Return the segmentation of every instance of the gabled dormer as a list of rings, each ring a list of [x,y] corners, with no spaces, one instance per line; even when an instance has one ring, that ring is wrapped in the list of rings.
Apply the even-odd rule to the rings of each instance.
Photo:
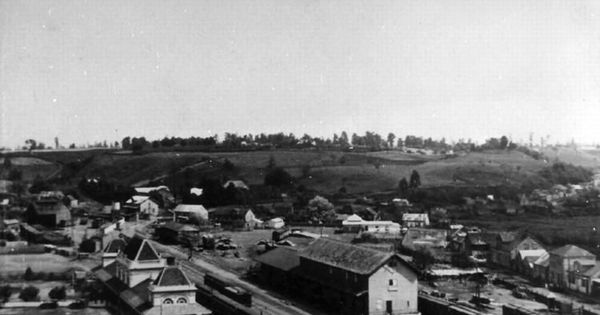
[[[126,246],[126,242],[122,239],[112,239],[107,245],[104,249],[102,255],[102,266],[105,267],[109,264],[115,261],[120,251],[121,252]]]
[[[149,287],[151,300],[154,306],[176,304],[186,304],[195,303],[195,298],[196,288],[182,270],[178,267],[173,265],[169,265],[162,270],[154,281]]]
[[[165,261],[161,257],[149,241],[138,236],[136,236],[128,242],[126,246],[118,255],[116,259],[117,263],[117,276],[119,279],[130,287],[132,287],[147,279],[155,279],[165,265]]]

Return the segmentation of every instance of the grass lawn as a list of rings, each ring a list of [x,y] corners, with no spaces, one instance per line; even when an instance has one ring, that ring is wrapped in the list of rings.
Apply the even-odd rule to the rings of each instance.
[[[47,253],[43,254],[34,254],[12,255],[0,255],[0,275],[11,275],[24,273],[28,266],[31,268],[33,272],[49,272],[58,273],[67,271],[71,269],[72,265],[69,258],[58,255]]]

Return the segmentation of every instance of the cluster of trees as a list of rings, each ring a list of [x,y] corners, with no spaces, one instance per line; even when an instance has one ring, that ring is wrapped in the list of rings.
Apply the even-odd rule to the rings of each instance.
[[[415,170],[413,170],[411,174],[409,182],[404,176],[401,180],[400,179],[398,186],[398,191],[401,197],[407,197],[411,191],[413,191],[418,188],[421,184],[420,174]]]
[[[78,185],[79,188],[95,200],[104,204],[108,204],[114,201],[125,201],[133,195],[133,190],[130,188],[108,180],[102,177],[97,177],[89,178],[83,177]]]
[[[451,148],[446,142],[444,138],[437,140],[409,135],[401,139],[391,132],[384,136],[372,131],[368,131],[361,135],[354,133],[350,136],[345,130],[339,134],[335,133],[332,137],[325,138],[312,136],[307,134],[298,137],[292,133],[286,134],[282,132],[270,134],[261,133],[256,135],[250,134],[225,133],[222,141],[219,140],[217,135],[205,138],[195,137],[186,138],[172,137],[166,137],[161,140],[148,141],[143,137],[125,137],[121,142],[121,148],[137,151],[144,149],[164,147],[182,146],[218,146],[228,149],[257,148],[265,147],[284,148],[306,148],[310,147],[323,148],[338,148],[345,149],[352,147],[365,148],[371,150],[379,150],[405,146],[416,148],[424,148],[439,151]]]
[[[552,165],[541,170],[539,174],[549,182],[549,184],[560,184],[564,185],[569,184],[586,182],[592,180],[593,172],[583,167],[577,166],[567,163],[557,162]]]

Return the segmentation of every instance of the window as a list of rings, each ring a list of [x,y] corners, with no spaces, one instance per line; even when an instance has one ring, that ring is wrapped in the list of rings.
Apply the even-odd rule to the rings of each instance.
[[[173,300],[169,298],[168,298],[164,300],[163,303],[164,304],[173,304]]]
[[[181,297],[177,299],[177,303],[179,304],[183,304],[187,303],[187,300],[185,298]]]
[[[398,283],[397,279],[389,279],[388,284],[388,291],[397,291],[398,289]]]

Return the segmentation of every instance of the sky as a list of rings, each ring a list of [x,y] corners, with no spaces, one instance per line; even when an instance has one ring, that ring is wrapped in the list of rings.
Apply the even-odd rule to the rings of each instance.
[[[550,136],[550,142],[574,140],[587,143],[600,143],[600,1],[507,0],[497,1],[419,0],[105,0],[69,1],[55,0],[0,0],[0,147],[22,146],[29,137],[52,145],[57,136],[62,145],[121,140],[125,136],[145,136],[148,140],[174,136],[207,136],[229,132],[244,134],[280,132],[330,137],[334,132],[363,133],[368,130],[383,134],[414,135],[452,140],[510,136],[514,141]]]

